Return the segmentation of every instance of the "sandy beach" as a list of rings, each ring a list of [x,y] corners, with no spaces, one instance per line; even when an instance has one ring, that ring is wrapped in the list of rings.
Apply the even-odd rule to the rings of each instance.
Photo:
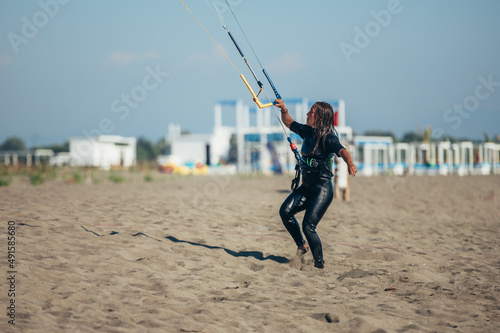
[[[1,249],[4,259],[1,264],[0,303],[3,309],[0,331],[9,332],[333,332],[500,332],[500,176],[444,177],[357,177],[351,180],[351,203],[335,199],[317,229],[323,243],[326,271],[314,269],[311,253],[296,256],[296,248],[278,216],[279,207],[289,192],[291,177],[187,176],[144,182],[141,177],[121,183],[69,184],[55,179],[34,187],[26,180],[17,177],[10,186],[0,188]],[[15,267],[10,269],[7,260],[7,237],[9,221],[15,221]],[[9,289],[9,271],[15,271],[15,326],[8,323]]]

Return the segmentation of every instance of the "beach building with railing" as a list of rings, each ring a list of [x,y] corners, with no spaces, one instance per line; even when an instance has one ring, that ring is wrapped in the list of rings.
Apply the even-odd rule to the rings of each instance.
[[[179,125],[171,124],[166,139],[171,143],[172,156],[162,157],[160,164],[170,161],[179,164],[197,165],[201,163],[209,166],[212,173],[230,164],[231,172],[245,173],[256,172],[269,173],[294,172],[295,160],[281,126],[270,108],[260,109],[246,105],[240,100],[218,101],[214,107],[214,126],[212,134],[181,134]],[[500,144],[490,142],[475,144],[469,141],[459,142],[440,141],[422,142],[394,142],[393,137],[373,136],[354,136],[352,128],[346,125],[345,101],[341,100],[329,100],[336,111],[335,118],[335,126],[340,140],[350,151],[361,175],[368,176],[389,174],[398,176],[407,175],[483,175],[500,173]],[[284,100],[292,116],[298,122],[305,123],[306,115],[313,103],[306,98]],[[294,133],[290,133],[292,140],[300,150],[302,139]]]

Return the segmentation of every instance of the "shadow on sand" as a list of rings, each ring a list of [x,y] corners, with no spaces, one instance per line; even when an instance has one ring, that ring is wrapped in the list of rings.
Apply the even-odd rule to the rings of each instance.
[[[191,245],[198,246],[210,249],[222,249],[227,253],[235,257],[252,257],[258,260],[262,261],[266,260],[270,260],[274,261],[278,263],[288,263],[291,261],[286,258],[281,256],[269,255],[264,257],[262,252],[258,251],[240,251],[238,252],[221,247],[217,246],[212,246],[193,242],[182,240],[180,240],[175,237],[171,236],[164,237],[172,242],[179,243],[186,243]]]

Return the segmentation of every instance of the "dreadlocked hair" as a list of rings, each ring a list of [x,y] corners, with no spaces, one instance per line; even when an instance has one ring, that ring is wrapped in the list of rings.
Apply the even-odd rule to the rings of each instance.
[[[313,105],[311,109],[315,108],[314,114],[314,118],[315,124],[314,130],[317,138],[315,146],[312,151],[313,154],[317,153],[317,149],[321,141],[323,144],[323,148],[325,148],[325,140],[327,135],[331,133],[334,126],[334,112],[332,106],[328,103],[322,101],[318,101]]]

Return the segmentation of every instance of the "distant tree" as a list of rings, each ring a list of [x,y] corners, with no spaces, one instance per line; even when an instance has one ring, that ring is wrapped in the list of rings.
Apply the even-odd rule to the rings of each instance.
[[[423,136],[420,134],[416,132],[411,131],[411,132],[405,132],[401,140],[403,142],[416,142],[421,141],[423,140]]]
[[[368,130],[364,132],[364,135],[369,136],[387,136],[392,137],[393,141],[396,142],[398,141],[396,137],[392,131],[386,130]]]
[[[66,141],[62,144],[57,144],[50,146],[49,145],[49,149],[51,149],[55,152],[53,153],[68,152],[69,152],[69,141]]]
[[[15,137],[10,137],[5,140],[0,147],[0,151],[7,151],[24,150],[26,149],[23,140],[19,138],[14,136]]]
[[[454,143],[460,141],[460,140],[455,137],[452,136],[448,134],[443,134],[441,137],[435,138],[435,141],[451,141],[449,142]],[[466,140],[461,140],[464,141],[468,141]]]
[[[66,141],[62,144],[55,144],[44,146],[38,146],[32,148],[34,149],[50,149],[56,153],[56,154],[62,152],[69,152],[69,141]]]
[[[147,139],[143,137],[139,137],[137,141],[136,149],[137,159],[139,161],[150,161],[155,160],[158,155],[158,151],[156,146],[150,141]]]
[[[171,147],[169,142],[163,137],[164,138],[159,139],[157,143],[156,144],[156,150],[159,154],[164,155],[169,155],[171,152]]]

